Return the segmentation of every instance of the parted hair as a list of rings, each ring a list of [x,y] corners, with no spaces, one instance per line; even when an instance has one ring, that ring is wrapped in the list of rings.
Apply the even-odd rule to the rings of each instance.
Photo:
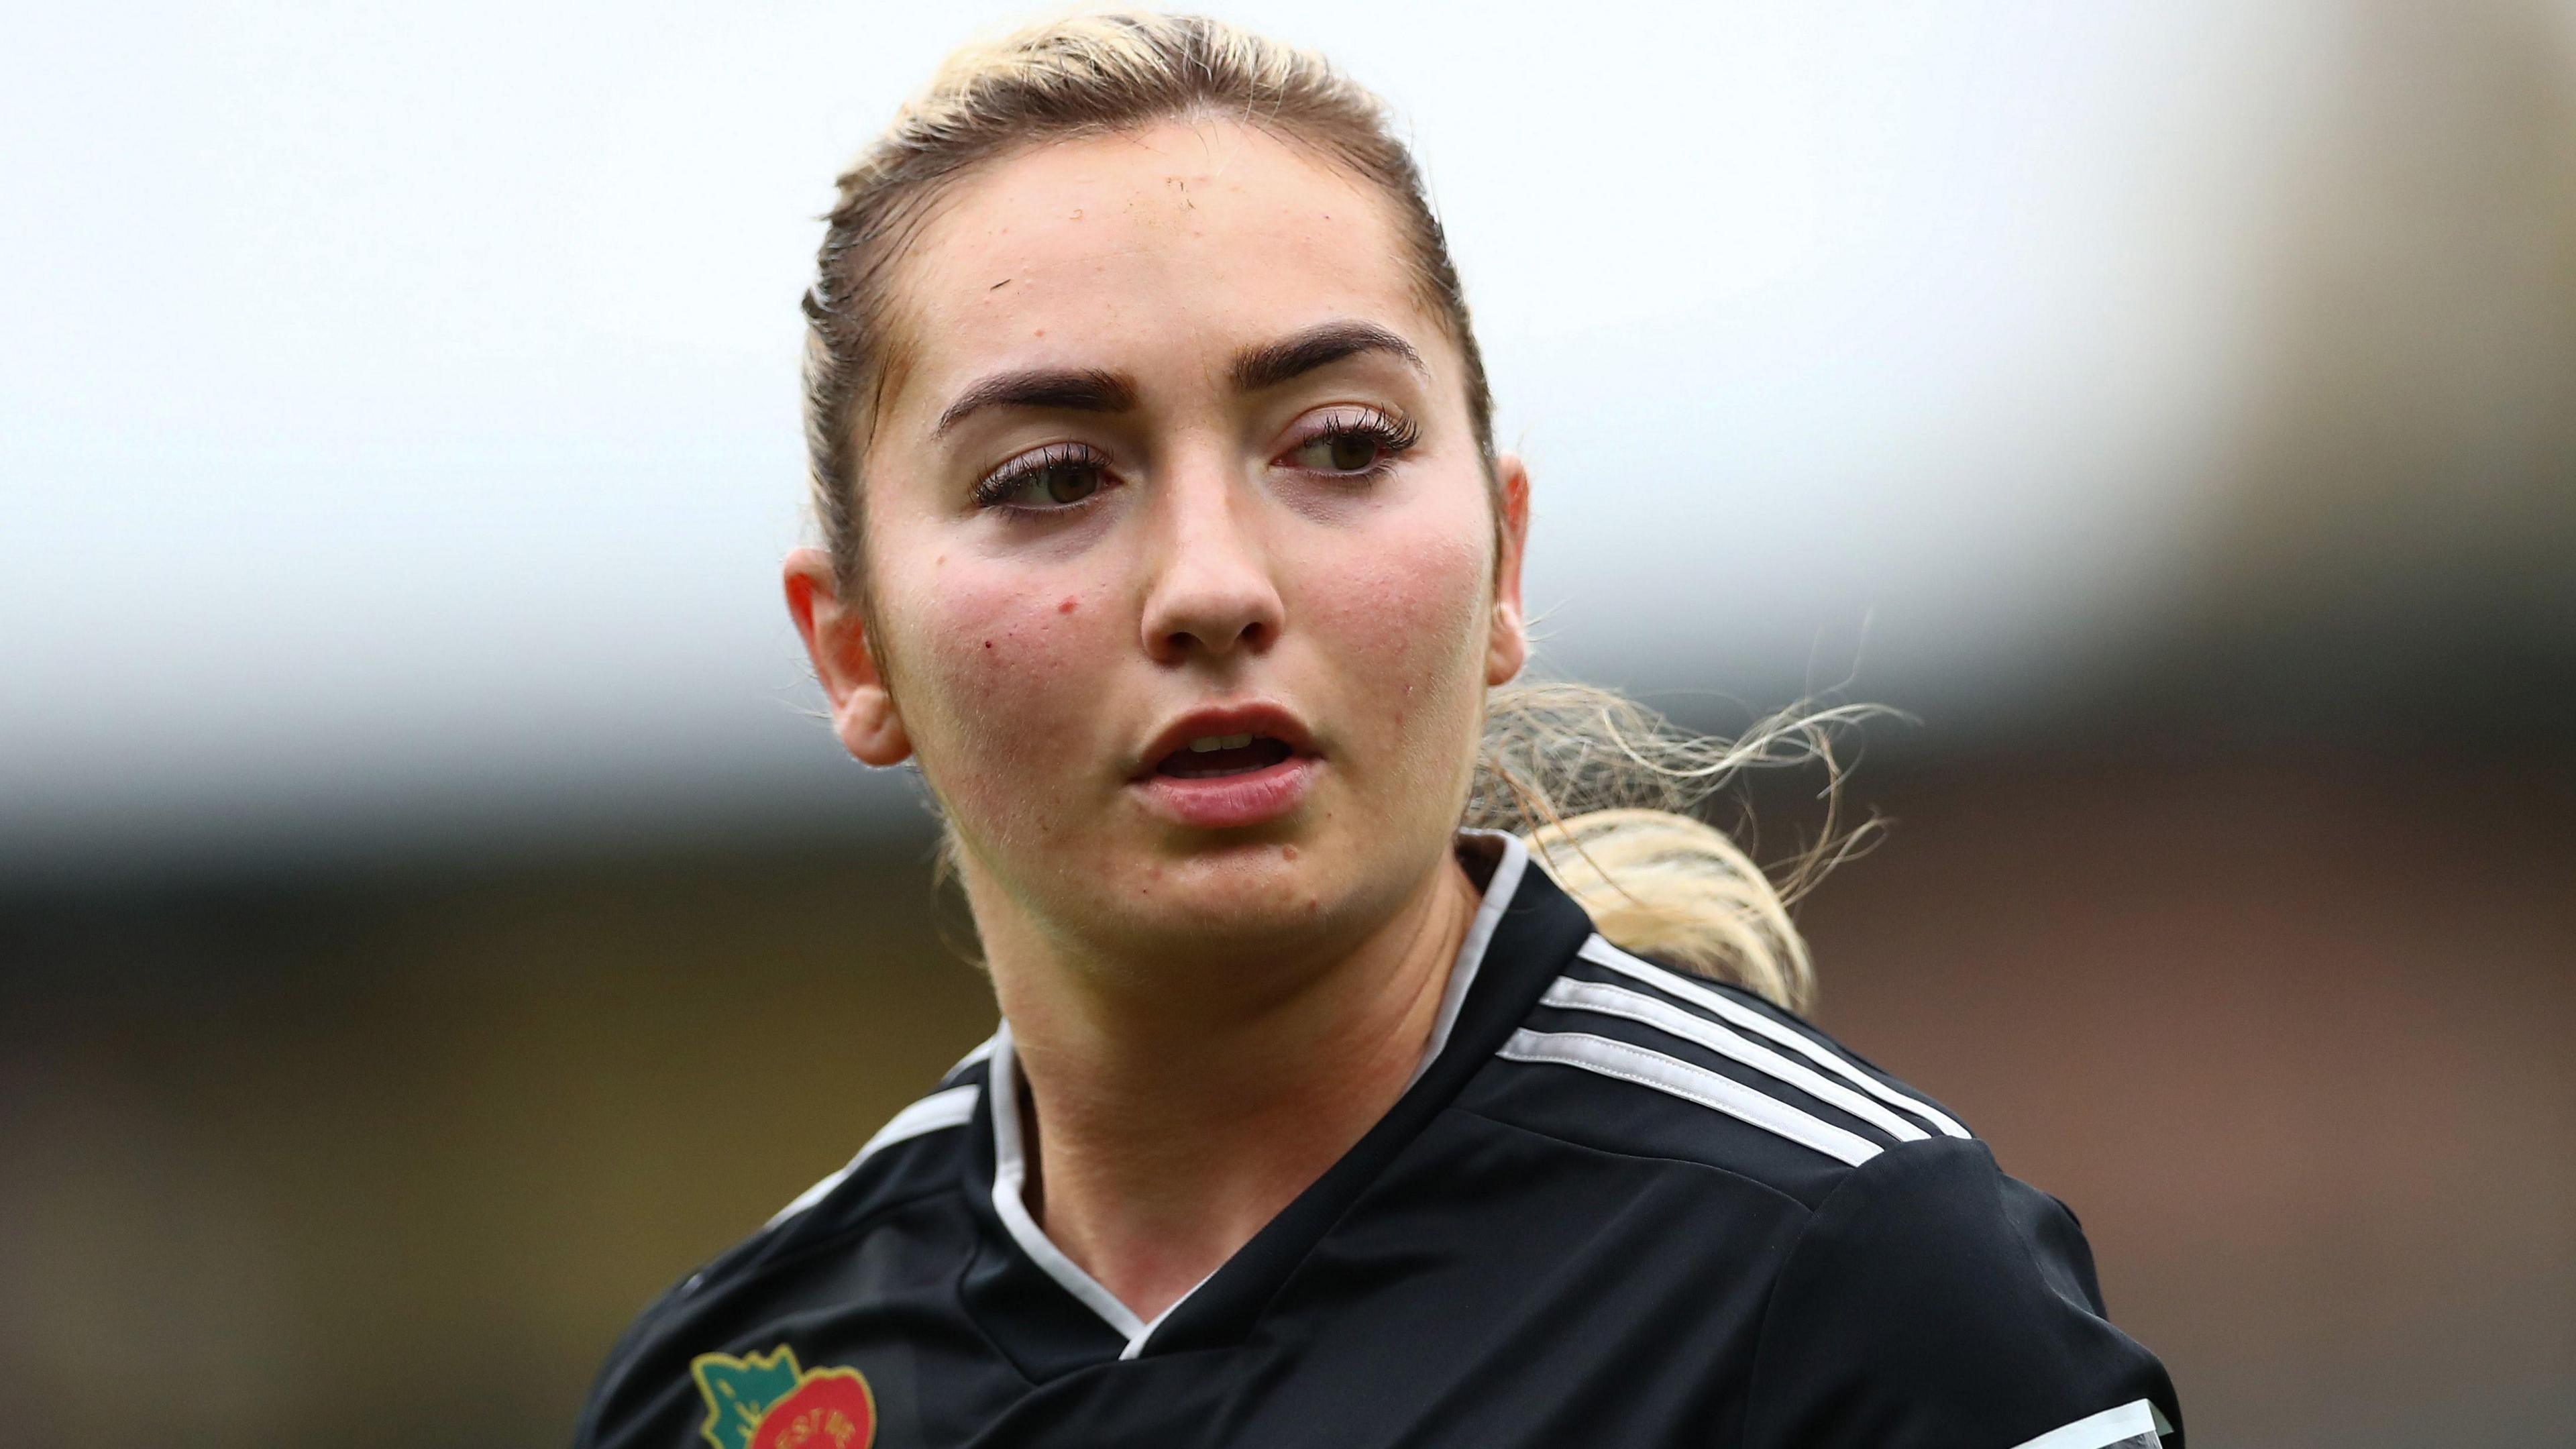
[[[865,560],[864,464],[877,410],[904,361],[891,273],[951,180],[981,163],[1053,141],[1134,131],[1169,119],[1228,119],[1308,149],[1375,188],[1388,202],[1423,303],[1463,356],[1468,414],[1490,486],[1494,479],[1490,391],[1463,290],[1417,164],[1380,98],[1316,55],[1202,16],[1119,11],[1056,19],[956,51],[841,177],[803,309],[809,325],[803,385],[812,506],[841,593],[873,618]],[[1692,735],[1618,693],[1578,683],[1503,686],[1488,693],[1483,741],[1461,824],[1514,831],[1615,945],[1741,986],[1792,1010],[1811,1004],[1815,973],[1788,904],[1868,833],[1835,831],[1832,731],[1866,711],[1852,706],[1775,715],[1736,740]],[[1775,879],[1728,836],[1695,815],[1747,766],[1820,762],[1826,771],[1827,826]],[[952,862],[957,841],[950,830],[941,855]]]

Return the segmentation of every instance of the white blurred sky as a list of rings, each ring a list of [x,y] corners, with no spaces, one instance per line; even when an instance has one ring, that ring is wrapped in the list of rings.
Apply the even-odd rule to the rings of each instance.
[[[801,706],[803,668],[776,597],[775,560],[799,533],[798,309],[833,174],[954,41],[1029,13],[1021,6],[617,3],[20,6],[0,65],[0,645],[0,854],[199,848],[331,828],[355,838],[447,823],[649,821],[660,811],[877,808]],[[1339,58],[1407,115],[1455,240],[1495,376],[1503,437],[1532,456],[1541,488],[1531,582],[1557,668],[1646,689],[1720,690],[1763,704],[1861,665],[1854,693],[1963,717],[2030,695],[2154,617],[2192,562],[2249,374],[2262,364],[2265,243],[2342,38],[2332,5],[1402,4],[1211,5]]]

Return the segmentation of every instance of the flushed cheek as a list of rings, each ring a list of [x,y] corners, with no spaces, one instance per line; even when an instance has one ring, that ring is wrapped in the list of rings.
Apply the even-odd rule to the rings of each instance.
[[[1113,657],[1107,609],[1086,608],[1080,592],[1038,586],[1025,577],[983,578],[951,561],[930,588],[912,595],[924,602],[905,623],[911,692],[903,707],[927,722],[913,733],[925,773],[968,828],[1047,831],[1046,804],[1076,800],[1085,778],[1103,775],[1105,741],[1098,739],[1107,684],[1093,665]]]

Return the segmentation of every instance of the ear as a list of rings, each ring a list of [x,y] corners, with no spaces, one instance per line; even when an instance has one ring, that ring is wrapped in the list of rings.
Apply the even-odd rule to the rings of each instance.
[[[1489,686],[1503,684],[1517,676],[1527,661],[1528,643],[1522,599],[1522,566],[1529,519],[1530,480],[1525,464],[1515,454],[1500,454],[1496,459],[1497,555],[1495,573],[1495,593],[1485,675]]]
[[[840,598],[830,557],[820,549],[798,547],[786,556],[783,579],[788,607],[827,698],[835,733],[852,756],[871,766],[892,766],[911,756],[912,748],[867,633],[862,609]]]

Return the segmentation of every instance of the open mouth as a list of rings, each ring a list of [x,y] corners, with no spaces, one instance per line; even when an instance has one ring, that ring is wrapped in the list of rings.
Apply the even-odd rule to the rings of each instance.
[[[1287,760],[1294,751],[1285,741],[1251,733],[1220,736],[1201,736],[1168,754],[1157,764],[1155,774],[1174,778],[1199,779],[1244,774],[1266,769]]]
[[[1255,701],[1229,708],[1203,708],[1172,722],[1147,748],[1164,752],[1133,782],[1134,798],[1141,808],[1171,824],[1194,830],[1234,830],[1274,824],[1296,813],[1324,767],[1324,756],[1295,715],[1280,706]]]

